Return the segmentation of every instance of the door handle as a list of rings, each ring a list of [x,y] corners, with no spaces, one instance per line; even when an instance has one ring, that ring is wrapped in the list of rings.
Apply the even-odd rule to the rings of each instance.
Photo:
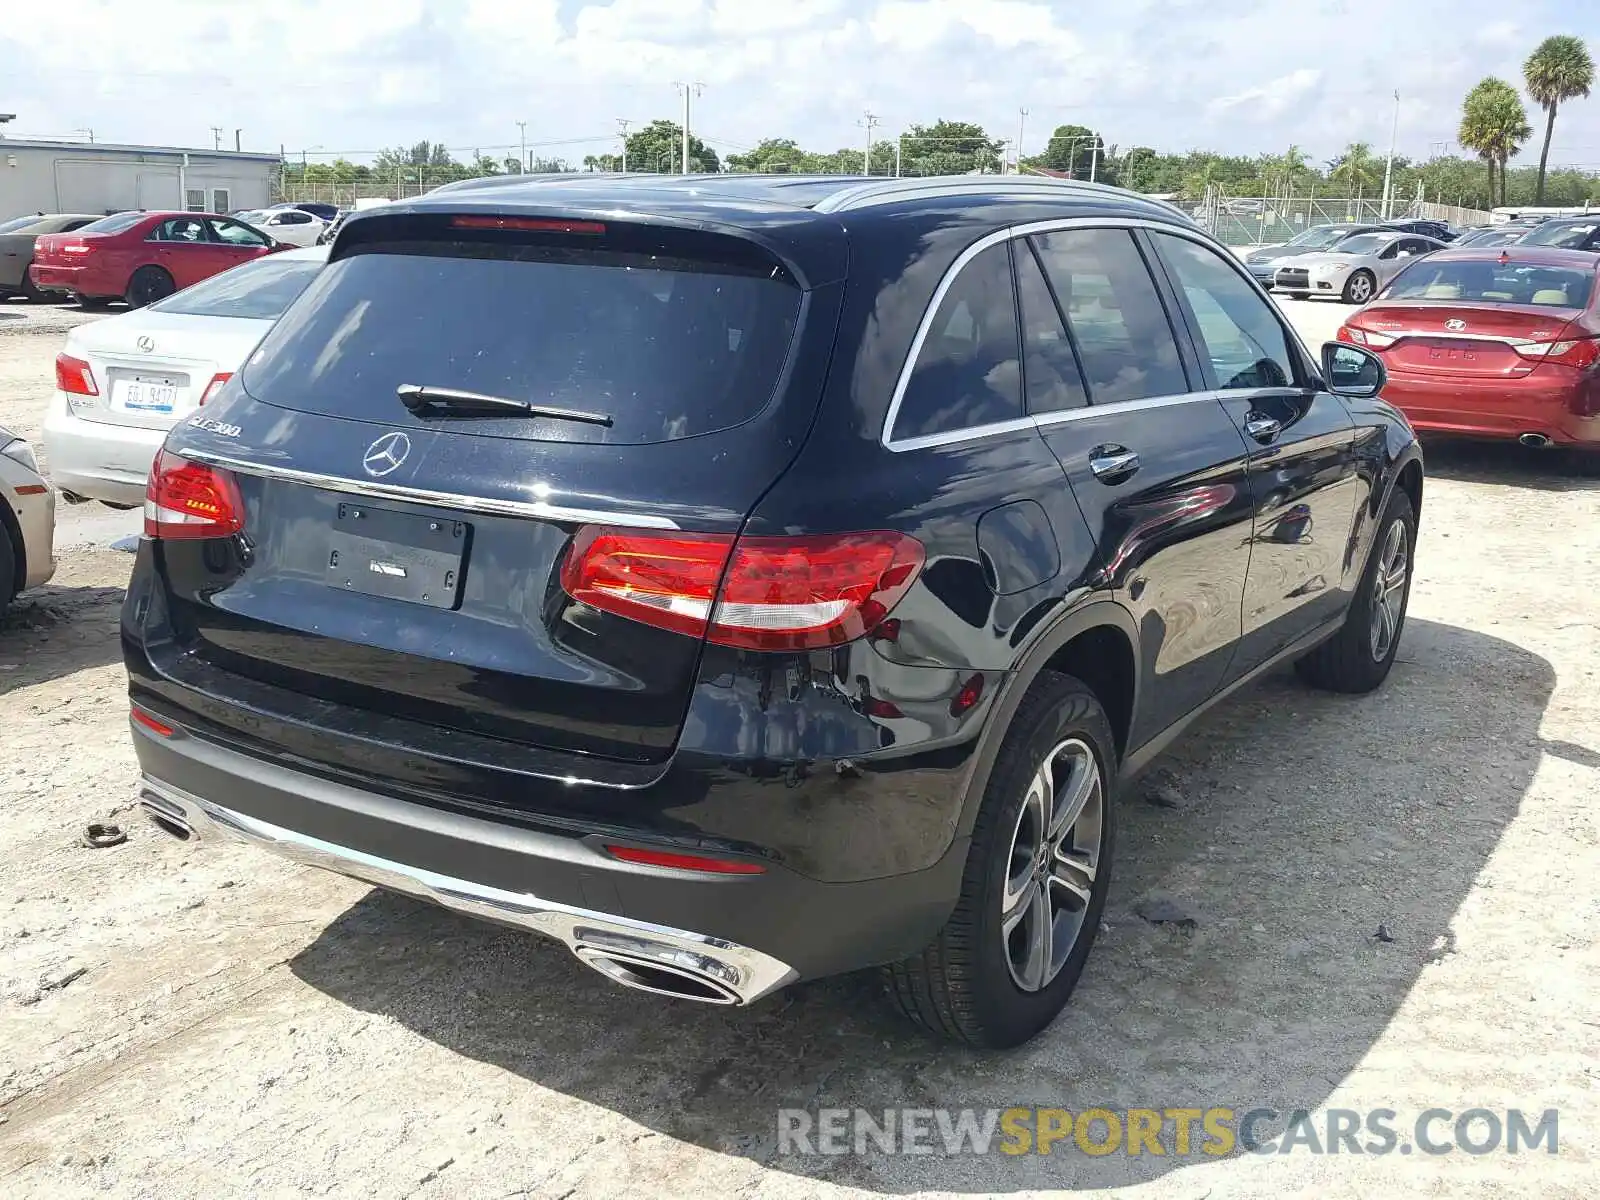
[[[1097,479],[1110,484],[1121,482],[1136,473],[1140,467],[1139,454],[1118,445],[1103,445],[1092,450],[1089,462],[1090,469]]]
[[[1245,432],[1254,440],[1263,444],[1269,444],[1275,440],[1282,431],[1282,424],[1277,419],[1253,412],[1247,418],[1244,425]]]

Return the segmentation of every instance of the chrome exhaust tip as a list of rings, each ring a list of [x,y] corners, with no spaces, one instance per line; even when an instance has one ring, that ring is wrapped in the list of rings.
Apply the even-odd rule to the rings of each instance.
[[[145,817],[159,829],[180,841],[194,840],[197,834],[181,807],[157,793],[146,789],[137,798]]]
[[[1541,433],[1529,432],[1519,436],[1518,441],[1522,446],[1534,449],[1540,449],[1548,447],[1550,443],[1549,437]]]
[[[579,944],[573,951],[581,961],[622,986],[655,994],[726,1006],[740,1005],[741,997],[731,986],[706,970],[665,960],[667,956],[677,956],[670,948],[662,947],[662,957],[611,950]],[[703,966],[737,976],[732,968],[707,959]]]

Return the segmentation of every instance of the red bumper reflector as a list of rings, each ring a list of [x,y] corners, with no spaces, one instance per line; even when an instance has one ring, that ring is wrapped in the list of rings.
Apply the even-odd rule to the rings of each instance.
[[[750,875],[764,873],[765,867],[756,863],[691,854],[653,850],[607,844],[603,847],[610,855],[621,861],[638,864],[705,873],[736,875]]]
[[[170,737],[175,733],[175,729],[136,707],[131,707],[131,716],[133,721],[162,737]]]

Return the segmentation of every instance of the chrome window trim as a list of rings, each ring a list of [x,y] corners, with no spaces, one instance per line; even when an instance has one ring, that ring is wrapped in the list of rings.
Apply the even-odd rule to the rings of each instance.
[[[894,453],[947,445],[1020,429],[1032,424],[1037,428],[1085,418],[1090,414],[1134,411],[1141,407],[1164,407],[1191,400],[1214,399],[1212,391],[1202,388],[1186,393],[1103,404],[1039,415],[1027,415],[1005,421],[898,439],[893,436],[893,430],[916,363],[943,300],[962,270],[977,256],[993,246],[1035,234],[1088,228],[1143,229],[1184,237],[1213,250],[1217,248],[1201,231],[1149,218],[1099,216],[1045,219],[1011,226],[988,233],[961,253],[942,277],[920,321],[895,386],[880,435],[880,445]]]
[[[458,494],[330,475],[271,464],[249,461],[186,446],[179,453],[185,458],[245,474],[283,480],[373,498],[426,504],[470,512],[550,521],[608,525],[634,528],[678,530],[678,524],[665,516],[565,506],[541,501],[526,501]]]

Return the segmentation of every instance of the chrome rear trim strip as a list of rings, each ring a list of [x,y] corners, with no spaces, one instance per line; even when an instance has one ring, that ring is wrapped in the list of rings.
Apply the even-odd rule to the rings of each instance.
[[[673,520],[659,515],[575,507],[539,501],[525,501],[436,491],[374,481],[335,476],[236,458],[186,447],[181,453],[183,457],[240,473],[295,482],[318,488],[377,499],[385,499],[432,505],[465,511],[549,521],[609,525],[636,528],[675,530],[680,527]]]

